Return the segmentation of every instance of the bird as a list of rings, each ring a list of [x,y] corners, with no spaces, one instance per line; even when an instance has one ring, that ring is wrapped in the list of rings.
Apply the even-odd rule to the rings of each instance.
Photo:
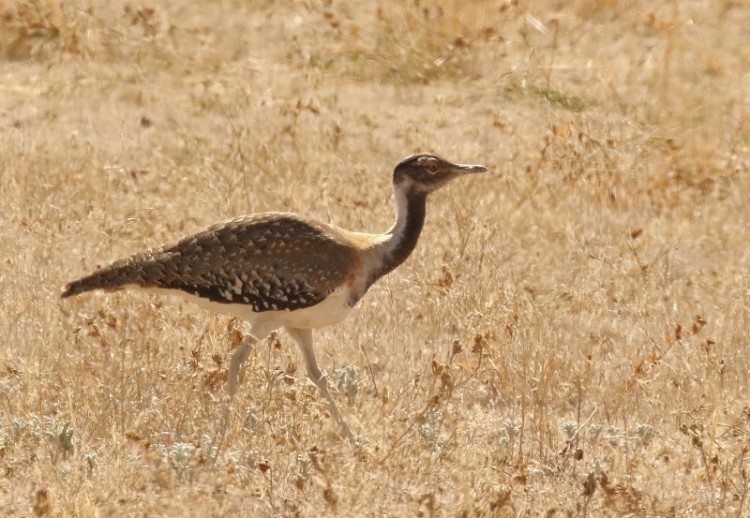
[[[218,223],[175,243],[144,251],[115,262],[64,286],[61,297],[68,298],[93,290],[114,291],[130,287],[156,293],[180,295],[207,309],[233,316],[249,323],[250,330],[233,354],[228,367],[226,390],[230,398],[235,394],[248,357],[257,343],[278,328],[285,328],[301,349],[308,376],[328,403],[332,414],[348,437],[353,437],[331,395],[327,378],[320,368],[314,351],[313,330],[338,323],[348,315],[374,283],[404,262],[414,250],[424,225],[427,196],[460,176],[488,171],[483,165],[453,163],[432,153],[418,153],[404,159],[393,169],[392,184],[396,216],[393,225],[384,233],[356,232],[294,213],[272,212],[241,216]]]

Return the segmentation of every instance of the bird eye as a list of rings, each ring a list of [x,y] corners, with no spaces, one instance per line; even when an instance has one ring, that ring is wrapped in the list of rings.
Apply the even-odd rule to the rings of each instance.
[[[435,173],[438,169],[438,164],[432,161],[426,165],[426,167],[430,172]]]

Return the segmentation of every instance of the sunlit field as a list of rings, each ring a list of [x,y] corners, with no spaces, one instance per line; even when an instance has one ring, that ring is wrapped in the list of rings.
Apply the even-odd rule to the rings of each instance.
[[[0,2],[0,448],[0,515],[19,516],[747,516],[750,507],[750,3],[728,1],[508,0],[284,1],[8,1]],[[332,382],[334,397],[359,442],[347,443],[307,374],[298,346],[281,330],[252,353],[237,397],[226,400],[227,364],[245,329],[242,323],[175,298],[133,291],[97,292],[60,300],[62,285],[121,257],[169,242],[233,216],[273,210],[299,212],[354,230],[383,232],[392,225],[391,174],[398,161],[420,150],[438,153],[451,161],[484,164],[490,172],[459,179],[429,198],[426,228],[412,257],[373,287],[347,321],[316,332],[317,357]]]

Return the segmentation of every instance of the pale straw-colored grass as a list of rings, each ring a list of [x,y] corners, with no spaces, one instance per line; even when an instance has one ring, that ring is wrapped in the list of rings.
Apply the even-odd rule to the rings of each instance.
[[[4,515],[95,516],[430,516],[740,516],[748,512],[750,269],[750,151],[750,9],[741,2],[505,1],[399,2],[2,2],[0,35],[0,301],[0,506]],[[429,201],[427,226],[413,258],[373,288],[344,324],[317,332],[318,357],[332,379],[343,379],[335,396],[363,443],[356,451],[340,438],[325,404],[305,377],[299,350],[282,332],[253,353],[222,441],[223,379],[240,324],[176,300],[134,293],[94,294],[60,302],[60,285],[107,262],[176,238],[233,215],[271,210],[299,211],[354,229],[382,231],[391,223],[390,172],[397,161],[415,151],[435,151],[452,160],[485,163],[491,173],[458,181]]]

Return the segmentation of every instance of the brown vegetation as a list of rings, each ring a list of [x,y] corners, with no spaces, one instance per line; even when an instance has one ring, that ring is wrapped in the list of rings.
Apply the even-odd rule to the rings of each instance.
[[[748,512],[750,271],[750,6],[734,1],[480,0],[150,2],[7,0],[0,3],[0,297],[0,508],[6,516],[255,516],[259,515],[424,516],[739,516]],[[59,301],[60,285],[102,264],[239,214],[275,210],[301,211],[352,229],[383,230],[390,224],[390,172],[397,161],[415,151],[435,151],[452,160],[483,163],[492,171],[434,195],[421,243],[406,264],[372,289],[352,319],[318,333],[318,358],[337,384],[336,396],[352,427],[366,439],[357,451],[341,440],[289,337],[280,332],[255,351],[221,441],[227,359],[238,342],[240,324],[170,298],[123,292]]]

